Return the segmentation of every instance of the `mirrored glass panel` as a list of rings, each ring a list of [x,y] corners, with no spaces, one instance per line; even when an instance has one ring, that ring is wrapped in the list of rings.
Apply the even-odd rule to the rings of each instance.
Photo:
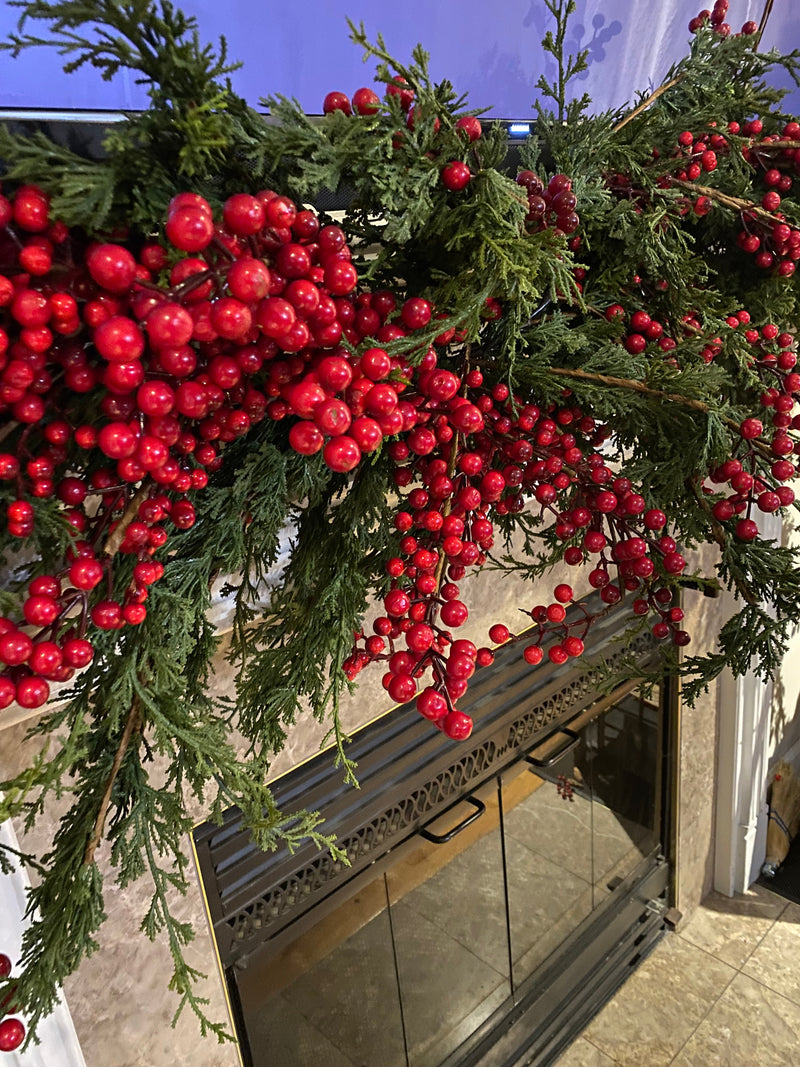
[[[409,1067],[437,1067],[510,996],[508,940],[497,786],[494,781],[469,801],[463,801],[426,829],[439,840],[422,840],[409,857],[394,865],[387,876],[408,1049]]]
[[[574,739],[559,733],[551,744],[535,751],[534,757],[546,766],[521,763],[504,777],[502,794],[508,883],[510,931],[515,986],[519,986],[591,912],[593,907],[592,826],[592,800],[589,785],[574,778]],[[574,783],[567,787],[569,800],[562,796],[566,782]]]
[[[384,878],[379,877],[359,890],[358,894],[299,937],[282,952],[266,962],[255,961],[238,976],[237,982],[247,1025],[254,1067],[308,1067],[311,1063],[332,1067],[407,1067],[395,965]]]
[[[592,798],[593,880],[595,906],[601,904],[623,879],[628,877],[660,842],[662,781],[662,714],[658,687],[646,695],[637,689],[621,699],[581,730],[581,743],[575,753],[575,772],[590,783]]]

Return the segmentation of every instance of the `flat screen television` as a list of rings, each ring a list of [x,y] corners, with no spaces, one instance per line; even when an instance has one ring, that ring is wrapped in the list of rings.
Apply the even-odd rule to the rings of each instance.
[[[554,75],[554,62],[539,45],[552,20],[543,0],[508,0],[489,6],[482,0],[350,0],[345,4],[324,0],[307,0],[299,7],[284,3],[260,3],[255,0],[184,0],[179,6],[197,19],[202,41],[214,42],[224,34],[231,58],[244,64],[232,77],[233,87],[255,107],[261,97],[277,93],[297,98],[308,114],[320,113],[325,94],[333,89],[349,92],[371,82],[374,64],[363,64],[361,50],[350,41],[347,19],[363,23],[371,39],[382,32],[391,53],[405,61],[419,41],[430,54],[433,80],[450,79],[458,92],[468,93],[471,107],[487,109],[491,117],[522,122],[531,120],[539,74]],[[573,84],[577,92],[589,91],[596,112],[624,105],[638,91],[659,83],[668,67],[686,51],[688,22],[701,6],[698,0],[577,0],[566,44],[570,52],[588,48],[589,69]],[[106,84],[91,67],[66,76],[56,50],[41,48],[24,52],[16,61],[0,53],[0,118],[35,112],[84,112],[105,122],[114,111],[139,109],[146,103],[143,91],[128,71]],[[774,5],[763,44],[787,50],[800,46],[800,9],[789,0]],[[764,0],[732,0],[730,16],[736,30],[746,19],[760,19]],[[0,38],[7,38],[16,25],[20,10],[0,0]],[[43,23],[30,23],[30,31],[43,34]],[[800,111],[800,92],[789,106]]]

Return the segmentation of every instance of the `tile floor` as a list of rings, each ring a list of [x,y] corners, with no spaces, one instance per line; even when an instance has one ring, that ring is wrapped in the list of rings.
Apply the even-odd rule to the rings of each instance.
[[[800,1057],[800,907],[756,885],[747,894],[730,899],[715,893],[673,934],[667,935],[557,1063],[558,1067],[790,1067]]]

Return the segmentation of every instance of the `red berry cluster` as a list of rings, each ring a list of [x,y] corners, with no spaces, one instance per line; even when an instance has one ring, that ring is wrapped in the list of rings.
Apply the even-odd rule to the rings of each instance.
[[[523,170],[517,175],[516,182],[526,190],[528,198],[528,213],[526,221],[529,232],[536,232],[548,228],[554,229],[564,235],[573,234],[581,222],[576,212],[577,198],[572,189],[572,181],[567,175],[559,173],[552,176],[546,185],[533,171]]]
[[[556,781],[557,792],[559,797],[563,800],[567,801],[574,802],[574,789],[573,782],[566,775],[558,775]]]
[[[642,309],[629,313],[619,302],[609,306],[605,312],[606,319],[611,323],[621,324],[625,332],[621,339],[621,343],[630,354],[662,355],[671,364],[677,366],[677,359],[674,354],[679,341],[665,332],[665,327],[657,317]],[[701,322],[692,315],[686,315],[680,324],[680,342],[699,335],[704,331]],[[704,362],[711,363],[722,349],[722,339],[717,336],[707,341],[699,353]],[[733,322],[750,321],[749,313],[741,312],[742,320],[733,317]]]
[[[384,348],[373,344],[358,355],[342,345],[328,350],[306,351],[307,362],[299,357],[282,367],[282,384],[279,397],[269,403],[266,413],[273,419],[300,416],[289,430],[289,445],[302,455],[312,455],[321,451],[325,462],[332,470],[343,473],[355,469],[363,453],[375,452],[385,437],[408,431],[416,424],[416,408],[400,399],[414,370],[404,358],[390,356]],[[390,291],[384,290],[373,293],[359,293],[354,301],[341,300],[337,311],[345,322],[344,331],[347,340],[355,347],[367,339],[385,344],[428,328],[433,318],[433,306],[424,298],[409,298],[402,303],[396,316],[398,301]],[[454,336],[455,331],[448,331],[438,342],[445,343]]]
[[[729,5],[728,0],[716,0],[712,10],[703,9],[695,17],[690,20],[688,27],[691,33],[696,33],[707,24],[711,26],[717,34],[723,37],[730,36],[732,29],[729,23],[725,21],[728,13]],[[758,26],[756,22],[749,20],[743,24],[740,32],[742,36],[750,36],[758,32]]]
[[[320,226],[317,216],[271,191],[230,196],[217,222],[207,201],[193,193],[181,193],[171,202],[164,230],[172,249],[156,242],[95,242],[51,219],[47,195],[26,185],[8,197],[0,195],[0,411],[9,426],[0,455],[0,482],[8,534],[23,541],[34,532],[37,499],[57,504],[74,536],[61,570],[33,577],[21,593],[18,617],[0,619],[0,709],[15,701],[34,709],[48,700],[50,681],[65,681],[93,658],[88,626],[114,630],[144,621],[149,586],[163,575],[163,565],[152,556],[166,544],[171,529],[186,530],[196,521],[190,496],[207,485],[209,472],[221,465],[221,450],[269,413],[274,419],[301,409],[283,398],[321,352],[335,352],[343,334],[354,342],[376,329],[395,304],[393,296],[374,294],[358,306],[346,297],[354,291],[358,276],[339,226]],[[327,410],[324,425],[331,436],[324,458],[334,470],[347,470],[379,442],[384,430],[372,420],[353,433],[358,452],[342,436],[336,411]],[[400,320],[412,328],[430,319],[430,306],[424,301],[403,306]],[[124,592],[114,592],[117,554],[135,557]],[[388,330],[389,338],[405,333],[399,325]]]
[[[346,115],[362,115],[371,116],[377,113],[381,106],[381,99],[371,88],[358,88],[351,99],[343,92],[333,91],[324,96],[323,113],[341,112]],[[412,131],[422,118],[420,108],[414,106],[415,93],[402,76],[397,76],[387,86],[386,95],[397,99],[406,117],[406,127]],[[446,162],[440,173],[442,183],[449,191],[460,191],[466,188],[473,177],[469,165],[460,158]],[[471,144],[482,137],[482,127],[479,119],[471,115],[458,117],[454,128],[461,132],[467,143]],[[402,143],[404,135],[402,131],[397,131],[394,137],[395,148]],[[440,119],[434,115],[433,124],[434,132],[438,132],[441,127]]]
[[[493,542],[495,518],[523,511],[528,497],[551,524],[568,565],[592,564],[588,580],[608,608],[620,602],[625,591],[643,590],[658,612],[665,599],[673,600],[668,578],[682,574],[686,564],[673,539],[661,533],[668,519],[660,510],[649,508],[625,476],[615,476],[598,451],[606,432],[574,406],[543,410],[512,395],[503,383],[485,390],[480,370],[467,370],[461,375],[437,366],[435,352],[430,352],[405,399],[417,411],[414,429],[388,447],[397,465],[393,479],[400,490],[409,490],[394,521],[400,537],[398,554],[386,563],[391,586],[370,636],[358,635],[355,648],[343,667],[352,679],[371,661],[387,662],[384,684],[392,698],[401,703],[416,697],[418,710],[451,737],[468,737],[472,721],[455,707],[476,668],[493,662],[493,650],[462,639],[454,640],[450,631],[463,625],[469,616],[458,586],[469,568],[481,567]],[[544,639],[557,636],[547,653],[551,662],[560,663],[583,652],[583,638],[593,618],[585,610],[582,620],[568,623],[565,604],[573,599],[573,589],[564,583],[556,588],[552,604],[537,606],[527,614],[537,626],[535,642],[497,623],[488,634],[495,644],[525,639],[524,659],[534,665],[542,660]],[[430,671],[431,683],[418,693],[418,681]],[[674,642],[685,643],[676,631]]]
[[[26,1036],[25,1025],[16,1017],[9,1017],[8,1013],[18,1010],[12,1003],[13,989],[0,1002],[0,1052],[13,1052],[21,1046]],[[10,976],[12,969],[11,959],[5,953],[0,953],[0,980],[4,980]]]
[[[726,133],[721,133],[713,128],[697,133],[687,130],[680,134],[673,156],[681,160],[681,168],[675,172],[674,178],[680,181],[696,181],[704,174],[716,169],[720,158],[730,154],[730,134],[750,139],[741,152],[753,168],[766,189],[759,203],[741,207],[739,214],[742,228],[737,236],[737,244],[744,251],[753,255],[757,266],[764,270],[772,270],[780,276],[789,276],[794,273],[800,254],[800,230],[786,221],[785,215],[779,211],[783,196],[791,191],[795,176],[800,168],[800,124],[793,121],[785,124],[781,133],[762,137],[763,123],[758,117],[743,122],[733,121],[728,123]],[[713,211],[714,202],[712,196],[702,193],[693,200],[687,199],[681,206],[682,215],[692,211],[701,218]],[[670,186],[670,178],[666,176],[661,182],[666,187]]]
[[[759,204],[753,209],[744,209],[741,213],[742,230],[738,237],[739,247],[754,255],[756,265],[763,270],[773,270],[778,276],[791,276],[795,271],[797,262],[800,258],[800,229],[786,221],[786,217],[780,210],[782,197],[791,191],[795,177],[800,171],[800,124],[792,120],[783,127],[781,134],[770,135],[754,141],[743,153],[756,171],[766,189]]]
[[[795,492],[787,483],[795,479],[796,467],[790,458],[800,450],[800,443],[789,432],[800,429],[800,415],[791,415],[800,399],[800,375],[795,370],[797,358],[793,350],[794,338],[788,331],[781,333],[775,325],[769,323],[760,331],[751,328],[745,332],[746,339],[757,349],[751,364],[765,385],[760,404],[770,416],[771,432],[760,418],[748,417],[740,425],[741,444],[731,457],[711,473],[710,478],[715,485],[729,485],[727,495],[720,495],[720,490],[705,486],[706,493],[717,497],[711,508],[714,519],[723,524],[731,523],[736,538],[752,542],[758,535],[758,526],[751,516],[754,507],[763,513],[774,513],[794,504]]]

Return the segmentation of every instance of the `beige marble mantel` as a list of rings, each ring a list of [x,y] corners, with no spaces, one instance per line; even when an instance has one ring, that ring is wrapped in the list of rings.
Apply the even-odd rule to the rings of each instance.
[[[92,1067],[217,1067],[235,1067],[240,1062],[234,1045],[217,1045],[214,1038],[201,1039],[196,1020],[187,1012],[171,1027],[178,998],[167,991],[171,970],[169,954],[161,939],[153,944],[137,931],[150,897],[146,878],[121,893],[113,884],[106,851],[97,854],[101,870],[108,875],[106,897],[108,920],[99,932],[100,949],[65,983],[65,992],[87,1063]],[[711,886],[713,831],[713,789],[717,704],[713,691],[694,708],[683,713],[681,747],[681,799],[679,830],[680,907],[685,913],[693,909]],[[514,577],[486,571],[469,579],[464,598],[471,606],[471,616],[463,634],[484,643],[489,623],[500,620],[514,626],[520,604],[532,605],[548,595]],[[200,990],[209,1000],[208,1012],[216,1019],[227,1019],[227,1008],[198,882],[186,897],[172,901],[177,916],[192,922],[198,935],[188,951],[189,963],[210,975]],[[283,751],[273,760],[272,775],[276,777],[317,750],[328,728],[309,717],[295,726]],[[376,708],[389,705],[377,672],[366,678],[355,695],[344,702],[343,725],[350,732],[374,717]],[[19,723],[0,733],[0,777],[12,775],[26,764],[38,747],[38,741],[24,739],[28,724]],[[694,634],[693,652],[709,645],[719,624],[719,605],[695,594],[687,595],[688,627]],[[35,830],[23,837],[23,847],[36,851],[46,848],[61,812],[52,809]],[[232,671],[220,654],[213,685],[220,692],[232,692]],[[194,804],[192,814],[199,822],[204,817],[203,805]],[[571,570],[548,583],[575,577]]]

